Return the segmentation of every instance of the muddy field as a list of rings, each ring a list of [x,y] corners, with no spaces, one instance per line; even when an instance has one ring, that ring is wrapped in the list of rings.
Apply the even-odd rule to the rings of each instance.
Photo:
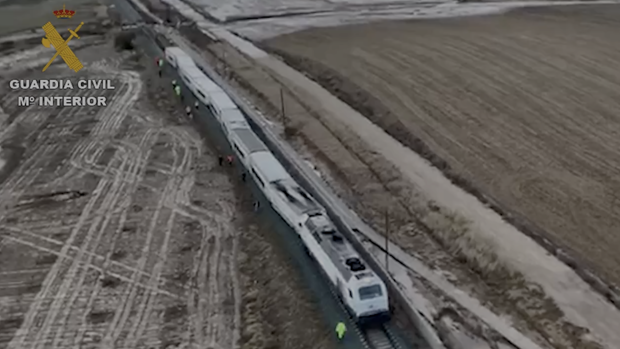
[[[152,59],[131,53],[115,54],[111,43],[79,50],[77,54],[86,67],[78,76],[91,79],[113,79],[114,91],[6,91],[9,78],[33,79],[42,77],[41,72],[1,70],[3,98],[0,102],[0,166],[0,311],[0,348],[126,347],[131,348],[215,347],[234,348],[239,340],[245,348],[296,344],[310,349],[321,335],[323,348],[332,345],[323,323],[306,319],[321,319],[283,252],[266,237],[265,228],[253,219],[250,200],[228,171],[218,167],[216,155],[183,116],[181,103],[173,100],[168,83],[151,70]],[[66,94],[89,96],[107,95],[110,102],[107,108],[17,107],[18,96]],[[75,74],[59,63],[44,73],[46,78],[74,78]],[[274,296],[295,307],[295,313],[273,301]]]
[[[611,6],[524,9],[500,16],[428,21],[396,22],[328,29],[318,29],[280,37],[264,44],[289,56],[288,62],[305,71],[406,145],[422,154],[450,175],[454,181],[476,193],[487,197],[522,227],[546,233],[554,242],[571,250],[577,258],[614,283],[620,284],[620,235],[615,233],[620,223],[619,182],[616,177],[620,163],[620,118],[616,115],[619,105],[618,91],[620,80],[616,34],[620,28],[616,20],[620,8]]]

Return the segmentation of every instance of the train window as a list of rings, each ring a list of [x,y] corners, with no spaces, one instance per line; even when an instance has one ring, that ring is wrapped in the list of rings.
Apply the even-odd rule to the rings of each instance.
[[[216,116],[216,111],[212,104],[208,104],[207,107],[210,113],[214,116]]]
[[[235,150],[239,153],[242,158],[244,157],[244,154],[237,145],[233,143],[233,146]]]
[[[349,291],[349,297],[352,298],[353,298],[353,294],[351,290],[349,288],[348,293]]]
[[[316,241],[320,244],[322,240],[318,233],[316,232],[315,232],[312,234]]]
[[[206,98],[206,96],[199,90],[197,90],[198,94],[204,98]]]
[[[262,186],[263,186],[264,188],[265,184],[254,169],[251,169],[251,172],[253,175],[261,185]]]
[[[360,300],[364,300],[371,299],[382,296],[382,291],[380,285],[371,285],[373,286],[360,287],[359,292]]]

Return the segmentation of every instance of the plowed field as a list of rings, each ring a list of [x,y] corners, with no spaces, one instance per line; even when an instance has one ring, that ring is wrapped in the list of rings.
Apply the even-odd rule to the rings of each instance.
[[[620,153],[620,49],[618,42],[620,8],[612,6],[566,7],[524,9],[497,16],[421,21],[393,22],[335,28],[315,29],[284,36],[265,42],[267,46],[290,55],[289,63],[306,72],[405,144],[426,156],[468,189],[488,198],[522,225],[545,234],[556,243],[569,249],[579,259],[609,281],[620,284],[620,235],[616,232],[620,224]]]

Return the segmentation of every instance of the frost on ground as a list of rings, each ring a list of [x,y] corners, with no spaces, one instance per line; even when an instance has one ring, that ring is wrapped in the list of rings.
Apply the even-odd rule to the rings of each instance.
[[[0,67],[3,94],[0,104],[7,117],[2,122],[0,136],[5,171],[0,176],[0,347],[13,349],[82,347],[167,348],[182,346],[193,348],[235,348],[240,336],[284,326],[288,331],[275,337],[275,342],[314,344],[308,334],[322,333],[321,324],[306,321],[317,314],[301,287],[285,284],[293,279],[284,259],[273,259],[268,244],[263,244],[259,254],[246,236],[239,242],[240,234],[268,235],[263,231],[245,223],[235,186],[228,174],[217,166],[216,156],[183,117],[182,106],[173,100],[169,85],[151,69],[152,59],[129,54],[118,54],[110,44],[81,50],[79,56],[86,68],[77,77],[95,79],[113,79],[114,91],[7,91],[7,80],[14,78],[42,78],[38,70],[12,70],[7,66]],[[108,108],[63,108],[17,107],[18,96],[56,93],[89,96],[108,95]],[[45,72],[45,78],[77,78],[65,65],[55,65]],[[257,255],[272,269],[244,269],[246,264],[256,265],[256,260],[245,258],[238,264],[238,249],[245,255]],[[266,300],[279,296],[291,300],[291,308],[279,308],[279,304]],[[281,287],[257,288],[275,275]],[[257,316],[263,314],[260,321],[248,330],[244,324]]]
[[[235,255],[232,248],[236,230],[229,224],[234,212],[234,195],[226,174],[212,170],[213,164],[198,135],[187,125],[175,124],[173,117],[158,112],[167,106],[161,97],[156,108],[150,105],[153,91],[132,68],[122,64],[123,58],[106,55],[113,47],[105,46],[82,51],[80,58],[89,68],[79,75],[83,78],[114,79],[115,90],[102,91],[82,90],[75,92],[87,96],[106,94],[111,101],[106,108],[17,108],[16,97],[34,92],[12,91],[3,95],[2,106],[11,116],[4,125],[13,129],[1,140],[10,147],[22,149],[21,158],[1,187],[2,244],[0,270],[3,276],[0,288],[2,322],[8,325],[2,327],[1,342],[9,348],[57,348],[98,343],[110,346],[137,347],[177,343],[215,344],[231,348],[238,326],[234,314],[240,300],[234,297]],[[60,66],[47,70],[46,74],[68,79],[66,66]],[[36,78],[39,72],[10,73],[9,77]],[[195,199],[212,202],[213,206],[206,209],[194,206]],[[107,61],[95,63],[94,58],[107,56]],[[43,91],[48,96],[56,91]]]
[[[291,1],[275,0],[262,1],[250,0],[226,1],[222,0],[161,0],[178,8],[186,7],[184,14],[192,12],[185,3],[197,10],[221,21],[226,28],[253,40],[260,40],[315,27],[325,27],[381,21],[427,18],[437,18],[480,15],[504,12],[513,8],[538,6],[579,4],[583,1],[511,1],[458,3],[452,0],[425,0],[403,1],[377,0],[298,0]],[[588,1],[589,4],[617,3],[617,0],[601,1]],[[193,19],[199,16],[188,16]]]

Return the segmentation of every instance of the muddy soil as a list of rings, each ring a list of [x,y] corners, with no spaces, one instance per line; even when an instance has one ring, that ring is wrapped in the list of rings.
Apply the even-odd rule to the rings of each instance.
[[[294,272],[268,241],[255,243],[270,233],[252,223],[240,190],[227,172],[218,168],[215,154],[184,116],[182,105],[173,98],[168,81],[158,78],[151,59],[132,52],[116,52],[112,43],[82,50],[80,58],[89,71],[80,72],[82,78],[110,78],[116,88],[111,91],[78,91],[84,95],[107,94],[111,102],[107,108],[78,107],[74,108],[17,107],[17,98],[24,95],[53,94],[55,91],[12,91],[3,95],[0,106],[12,119],[4,119],[0,142],[6,160],[4,182],[0,184],[0,322],[0,348],[42,346],[49,348],[114,346],[160,348],[213,346],[232,349],[239,337],[245,338],[246,348],[266,348],[260,337],[272,344],[311,348],[325,330],[320,322],[308,321],[319,318],[304,288],[295,284]],[[39,72],[4,70],[2,86],[11,78],[41,78]],[[67,66],[53,65],[44,75],[65,78]],[[256,268],[255,255],[259,255],[264,268]],[[21,155],[15,152],[16,143],[22,147]],[[284,307],[273,299],[279,299],[290,306]],[[330,347],[328,340],[321,343],[322,347]],[[274,328],[287,329],[279,334]]]

